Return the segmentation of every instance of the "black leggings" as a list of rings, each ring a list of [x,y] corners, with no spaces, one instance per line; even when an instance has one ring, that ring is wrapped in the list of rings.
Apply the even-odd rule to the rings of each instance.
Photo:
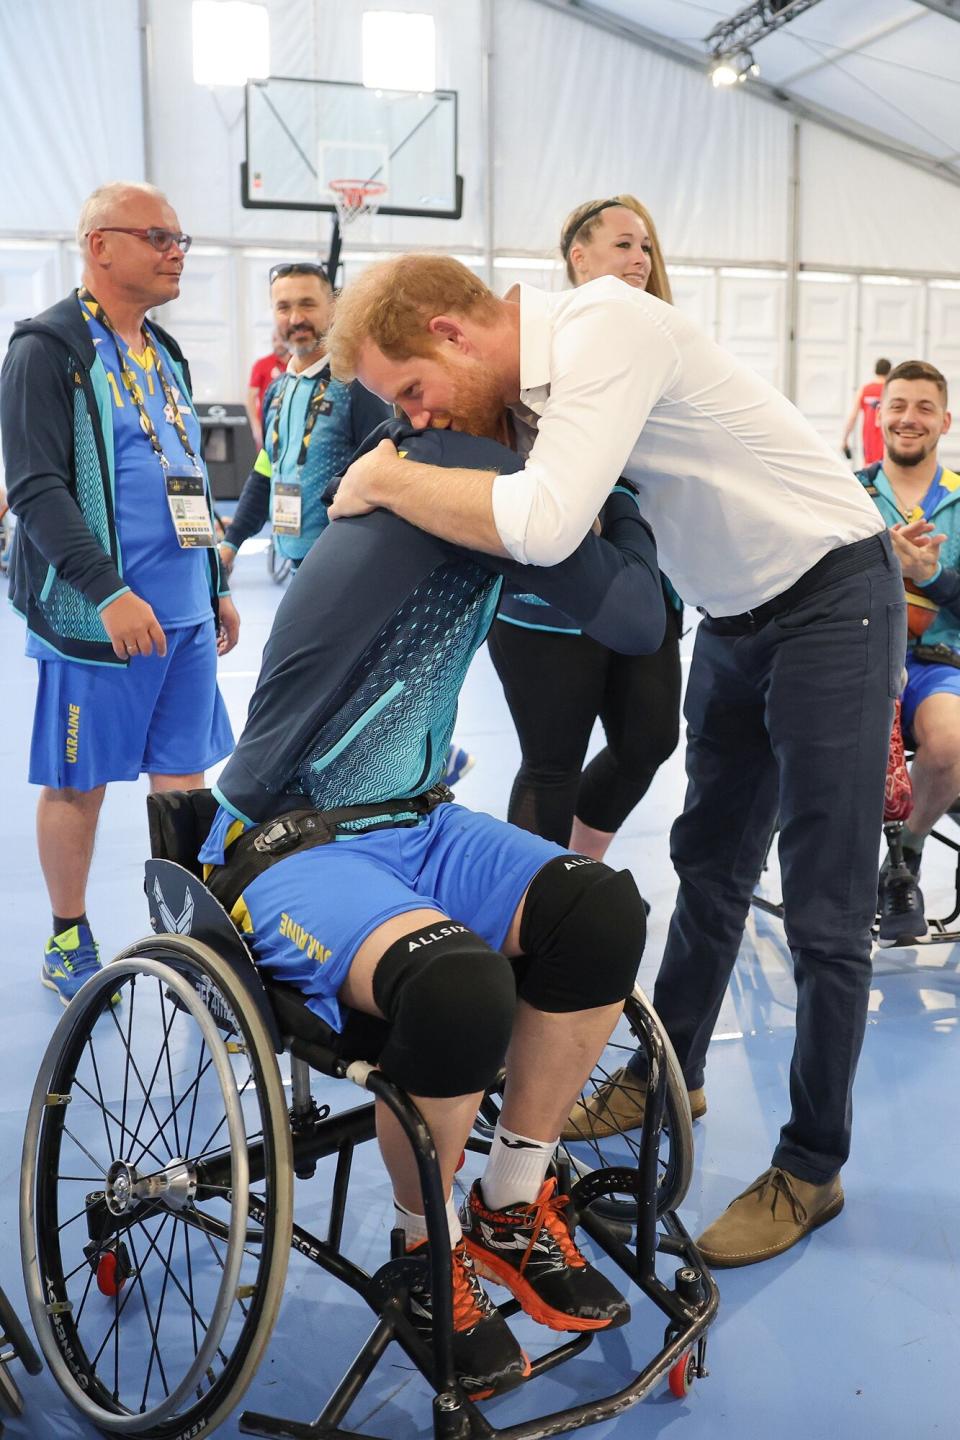
[[[658,652],[645,656],[621,656],[590,638],[522,627],[497,619],[487,641],[519,738],[523,760],[511,791],[508,818],[513,824],[564,846],[568,846],[574,817],[593,829],[615,833],[648,789],[659,766],[673,753],[679,738],[681,680],[678,621],[668,611],[666,635]],[[596,718],[603,724],[608,745],[581,770]]]

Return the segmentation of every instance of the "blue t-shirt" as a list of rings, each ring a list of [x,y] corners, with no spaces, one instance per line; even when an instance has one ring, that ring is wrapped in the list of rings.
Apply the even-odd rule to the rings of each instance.
[[[139,413],[123,383],[116,345],[124,344],[96,320],[83,305],[98,357],[105,369],[113,403],[115,478],[115,511],[123,578],[134,593],[150,604],[164,629],[193,626],[212,617],[208,552],[203,548],[181,549],[169,510],[161,464],[140,424]],[[173,425],[165,416],[165,395],[157,373],[159,343],[154,337],[142,355],[127,348],[124,359],[137,378],[159,440],[173,471],[193,468]],[[159,352],[159,362],[178,405],[190,443],[198,459],[200,455],[200,427],[192,409],[180,391],[169,362]]]

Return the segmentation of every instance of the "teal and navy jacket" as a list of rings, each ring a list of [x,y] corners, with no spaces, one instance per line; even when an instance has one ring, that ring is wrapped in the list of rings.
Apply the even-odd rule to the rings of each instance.
[[[126,666],[115,654],[99,615],[102,608],[130,589],[123,577],[123,560],[115,520],[115,472],[113,448],[113,407],[107,376],[74,292],[34,319],[16,323],[0,376],[0,425],[8,501],[18,520],[10,560],[10,602],[33,634],[54,654],[90,663]],[[192,408],[189,368],[177,343],[161,326],[148,322],[151,337],[183,396]],[[211,602],[215,613],[217,597],[229,592],[215,548],[209,551]]]
[[[943,643],[960,653],[960,475],[942,467],[936,478],[946,494],[926,517],[947,537],[940,550],[940,564],[933,578],[926,582],[907,582],[909,608],[917,607],[934,612],[932,620],[919,638],[909,637],[908,649],[920,643],[927,647]],[[880,511],[888,528],[905,521],[881,464],[877,463],[857,472],[857,476]]]
[[[532,586],[602,644],[629,653],[654,653],[662,643],[665,615],[654,541],[632,491],[617,486],[603,508],[603,537],[590,533],[567,560],[551,568],[523,566],[512,559],[469,551],[419,530],[385,510],[337,521],[321,532],[278,607],[242,735],[213,791],[222,807],[199,858],[210,864],[221,864],[233,822],[253,825],[305,804],[324,810],[420,795],[442,779],[460,691],[470,662],[488,633],[504,585],[523,593]],[[415,431],[403,421],[391,421],[368,437],[365,450],[390,437],[403,455],[420,462],[509,473],[523,468],[519,456],[492,441],[450,431]]]
[[[323,502],[323,494],[369,434],[391,417],[392,409],[355,381],[347,385],[330,377],[329,363],[310,379],[283,374],[267,388],[263,409],[265,442],[245,483],[224,542],[236,550],[248,538],[258,533],[271,512],[274,485],[278,480],[298,485],[301,493],[301,528],[299,536],[277,534],[274,541],[280,553],[296,562],[302,559],[327,523],[327,509]],[[329,405],[329,413],[317,415],[302,468],[296,466],[311,398],[320,384],[325,386],[323,398]],[[268,451],[275,428],[278,432],[278,450],[276,467]]]

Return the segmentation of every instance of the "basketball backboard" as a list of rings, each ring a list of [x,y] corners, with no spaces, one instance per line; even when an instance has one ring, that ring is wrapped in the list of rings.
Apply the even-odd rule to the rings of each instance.
[[[380,214],[456,219],[462,214],[462,179],[457,173],[457,93],[452,91],[412,92],[377,90],[351,83],[272,77],[248,82],[246,89],[246,159],[242,167],[242,204],[248,208],[325,211],[337,209],[329,182],[344,179],[382,182],[387,188],[379,207]]]

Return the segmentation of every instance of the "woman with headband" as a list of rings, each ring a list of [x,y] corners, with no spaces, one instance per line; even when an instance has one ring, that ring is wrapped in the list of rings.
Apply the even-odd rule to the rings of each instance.
[[[522,762],[511,792],[507,819],[519,826],[600,861],[618,830],[648,789],[658,768],[674,752],[679,736],[681,677],[679,651],[682,603],[665,580],[668,618],[663,646],[653,655],[622,656],[587,637],[569,618],[534,595],[505,597],[487,642],[521,742]],[[561,251],[569,280],[574,287],[609,274],[670,304],[672,296],[654,224],[647,210],[631,195],[620,195],[607,200],[586,202],[573,211],[562,228]],[[599,716],[608,742],[583,770],[583,762],[595,721]]]

